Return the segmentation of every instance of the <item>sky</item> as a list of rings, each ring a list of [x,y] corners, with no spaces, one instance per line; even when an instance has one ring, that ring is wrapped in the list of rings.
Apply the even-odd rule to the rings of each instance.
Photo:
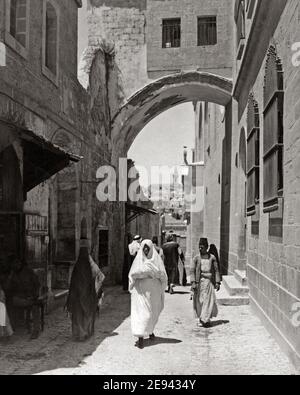
[[[193,105],[188,103],[177,106],[172,109],[165,112],[156,118],[143,129],[134,142],[129,152],[128,157],[135,161],[136,166],[145,166],[149,171],[151,166],[156,165],[166,165],[171,166],[183,164],[183,147],[187,146],[190,152],[194,145],[194,138],[195,130]],[[88,31],[86,19],[86,6],[87,0],[83,0],[83,8],[79,9],[79,26],[78,49],[78,57],[79,61],[84,50],[88,44]],[[141,174],[140,182],[143,186],[147,186],[147,179]]]
[[[135,140],[127,156],[133,160],[137,166],[145,166],[149,173],[151,166],[166,165],[170,167],[183,164],[183,147],[187,146],[190,152],[194,145],[195,127],[194,116],[194,112],[192,103],[187,103],[175,107],[163,113],[150,122],[140,133]],[[147,187],[147,178],[141,173],[140,184]],[[191,161],[191,153],[189,159]]]

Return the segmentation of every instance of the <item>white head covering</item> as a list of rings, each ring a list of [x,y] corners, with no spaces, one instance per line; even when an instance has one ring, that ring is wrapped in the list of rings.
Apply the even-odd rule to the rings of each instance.
[[[141,246],[140,241],[139,243],[140,237],[137,241],[137,239],[133,240],[133,242],[128,246],[129,250],[131,256],[135,256],[138,252],[140,250]]]
[[[136,258],[133,263],[132,267],[129,274],[129,279],[130,289],[131,291],[136,280],[141,279],[151,278],[155,279],[159,279],[162,283],[163,291],[166,287],[168,280],[164,264],[161,258],[154,247],[152,241],[148,240],[144,240],[139,250]],[[150,250],[148,256],[145,255],[144,250],[144,246],[148,246]]]

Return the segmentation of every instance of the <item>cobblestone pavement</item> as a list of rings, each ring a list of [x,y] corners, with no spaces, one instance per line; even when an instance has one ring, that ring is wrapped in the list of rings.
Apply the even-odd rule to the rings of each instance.
[[[295,372],[289,361],[253,314],[249,306],[235,307],[220,307],[220,314],[212,329],[198,328],[193,316],[188,289],[178,288],[178,293],[172,296],[166,294],[166,306],[156,330],[157,340],[153,343],[147,342],[143,350],[136,349],[130,329],[130,298],[119,287],[109,290],[96,327],[96,336],[86,343],[74,343],[70,338],[70,323],[65,312],[59,310],[47,317],[45,332],[35,341],[28,340],[28,336],[23,333],[16,334],[9,343],[0,342],[0,374],[9,374],[86,375],[90,374],[127,375],[145,374],[158,375],[187,374],[191,375],[218,374],[222,375],[233,374],[263,375],[294,374]]]

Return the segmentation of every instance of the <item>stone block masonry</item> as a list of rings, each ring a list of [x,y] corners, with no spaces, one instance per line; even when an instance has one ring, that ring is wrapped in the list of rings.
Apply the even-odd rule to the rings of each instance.
[[[149,38],[147,41],[147,63],[149,78],[155,78],[182,70],[201,70],[228,77],[232,75],[233,34],[232,27],[232,4],[231,0],[212,1],[208,0],[203,1],[193,0],[184,1],[178,0],[147,0],[147,28],[146,33]],[[198,17],[215,16],[217,21],[217,45],[198,46]],[[174,18],[180,18],[181,43],[179,48],[162,48],[162,27],[163,19],[171,19]]]
[[[141,1],[115,1],[111,2],[103,1],[90,1],[88,7],[89,38],[88,43],[89,47],[97,47],[100,43],[104,42],[114,47],[116,60],[122,83],[125,97],[128,97],[143,86],[149,82],[146,70],[146,43],[145,28],[146,24],[145,9],[145,2]]]
[[[293,361],[300,367],[300,324],[295,326],[295,308],[300,302],[300,268],[299,251],[300,203],[299,152],[300,148],[299,109],[299,99],[300,69],[293,66],[291,44],[300,40],[299,17],[300,13],[299,2],[294,0],[289,0],[273,36],[270,41],[270,45],[276,46],[277,54],[283,65],[284,85],[284,203],[283,226],[283,238],[276,240],[269,235],[269,214],[263,212],[264,188],[263,154],[264,120],[263,114],[264,104],[264,83],[266,56],[262,61],[252,89],[253,94],[258,104],[261,129],[260,134],[261,143],[260,152],[261,163],[260,170],[260,177],[259,236],[251,236],[251,217],[248,221],[248,274],[250,291],[253,305],[258,313],[270,330],[278,339]],[[245,110],[238,125],[238,129],[246,128],[247,122],[247,110]],[[238,141],[234,141],[234,153],[238,150]],[[238,204],[235,196],[232,196],[232,206]],[[237,172],[235,170],[234,183],[237,183]]]

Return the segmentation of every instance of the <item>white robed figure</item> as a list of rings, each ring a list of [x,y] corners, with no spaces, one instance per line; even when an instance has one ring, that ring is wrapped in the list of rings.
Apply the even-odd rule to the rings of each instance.
[[[154,247],[153,243],[149,240],[144,240],[142,245],[134,261],[129,274],[129,290],[131,294],[131,325],[133,335],[139,338],[138,347],[143,349],[143,338],[150,336],[151,340],[155,339],[154,330],[157,324],[160,315],[164,307],[164,302],[165,292],[168,282],[166,271],[162,260]]]

